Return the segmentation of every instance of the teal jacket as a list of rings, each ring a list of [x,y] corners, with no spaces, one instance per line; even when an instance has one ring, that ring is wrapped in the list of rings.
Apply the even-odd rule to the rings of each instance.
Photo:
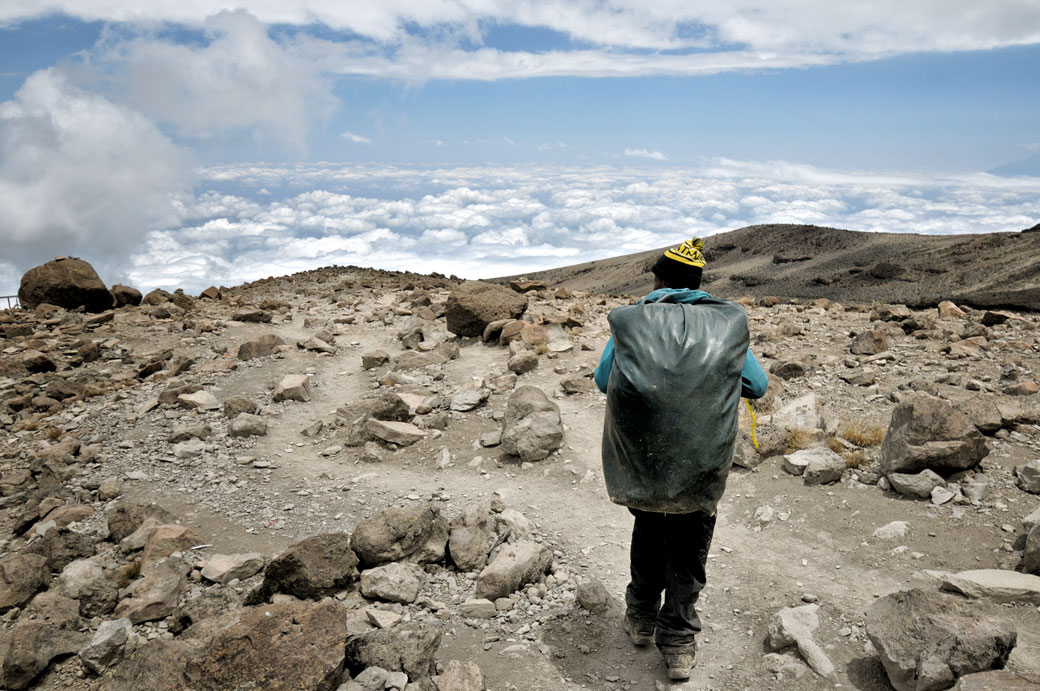
[[[742,397],[755,399],[760,398],[765,394],[768,384],[768,377],[749,348],[747,352],[741,377],[742,383]],[[601,356],[600,362],[595,371],[594,378],[597,386],[601,392],[606,393],[611,369],[613,364],[615,349],[612,336],[608,341]],[[674,294],[676,302],[692,304],[711,296],[707,292],[699,290],[662,288],[654,291],[640,302],[652,301],[666,294]]]

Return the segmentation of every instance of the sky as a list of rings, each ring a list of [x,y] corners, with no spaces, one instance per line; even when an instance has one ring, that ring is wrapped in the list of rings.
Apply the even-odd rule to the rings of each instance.
[[[1019,231],[1040,219],[1040,0],[876,0],[869,3],[739,0],[724,3],[669,0],[383,0],[376,2],[250,0],[233,6],[211,0],[4,0],[0,10],[0,295],[14,294],[24,271],[55,256],[79,256],[91,262],[107,283],[199,290],[334,264],[431,271],[471,278],[520,273],[657,247],[760,222],[806,223],[869,231],[940,233]]]

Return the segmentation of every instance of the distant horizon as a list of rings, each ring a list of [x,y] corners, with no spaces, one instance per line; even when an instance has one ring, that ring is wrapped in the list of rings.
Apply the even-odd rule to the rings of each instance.
[[[865,232],[944,234],[1022,231],[1040,222],[1040,177],[1003,178],[987,174],[939,176],[935,173],[836,171],[777,161],[762,163],[719,159],[698,166],[557,166],[543,165],[402,167],[384,164],[243,164],[201,168],[196,189],[172,201],[176,212],[167,227],[142,233],[137,244],[123,252],[103,250],[119,244],[122,234],[94,235],[95,246],[55,254],[78,256],[92,263],[108,286],[119,281],[143,290],[181,288],[196,294],[210,285],[231,285],[333,265],[438,273],[476,279],[534,272],[676,244],[694,234],[705,237],[751,225],[778,223],[803,224]],[[21,275],[32,266],[0,262],[0,294],[16,294]],[[34,265],[54,258],[43,254]]]
[[[196,285],[210,276],[227,282],[341,260],[388,268],[419,263],[460,275],[542,268],[574,256],[599,255],[760,222],[822,223],[869,231],[940,233],[1031,227],[1040,219],[1040,79],[1040,6],[1024,0],[999,0],[970,6],[939,0],[856,4],[795,0],[676,4],[665,0],[533,0],[527,3],[403,0],[357,4],[333,0],[149,2],[146,10],[126,0],[20,0],[0,5],[0,292],[9,292],[26,269],[56,255],[93,255],[111,277],[154,286]]]

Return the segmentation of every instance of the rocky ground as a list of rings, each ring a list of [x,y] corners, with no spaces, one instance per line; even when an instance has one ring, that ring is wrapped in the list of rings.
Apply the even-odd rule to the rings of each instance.
[[[1040,396],[1040,319],[1035,314],[815,301],[746,298],[754,350],[771,373],[770,394],[756,405],[755,449],[747,413],[710,557],[697,666],[689,683],[669,685],[659,653],[632,647],[619,628],[631,518],[607,499],[598,463],[604,401],[590,377],[608,335],[606,315],[629,299],[530,283],[495,292],[441,277],[332,267],[192,297],[155,293],[138,305],[93,314],[50,307],[0,312],[0,506],[0,673],[7,688],[152,688],[491,689],[885,689],[909,673],[944,688],[971,671],[1005,665],[1019,684],[1040,674],[1040,579],[1020,572],[1040,569]],[[925,631],[909,659],[905,632]],[[948,638],[950,630],[967,632],[953,648]]]

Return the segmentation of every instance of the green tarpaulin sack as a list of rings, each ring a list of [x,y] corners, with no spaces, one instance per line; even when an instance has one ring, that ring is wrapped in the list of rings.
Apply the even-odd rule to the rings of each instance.
[[[666,294],[658,300],[614,309],[608,318],[616,348],[608,385],[602,451],[604,477],[611,501],[628,507],[664,513],[715,512],[731,463],[738,422],[742,371],[750,339],[746,312],[736,303],[707,296],[692,304],[675,302],[675,296]]]

